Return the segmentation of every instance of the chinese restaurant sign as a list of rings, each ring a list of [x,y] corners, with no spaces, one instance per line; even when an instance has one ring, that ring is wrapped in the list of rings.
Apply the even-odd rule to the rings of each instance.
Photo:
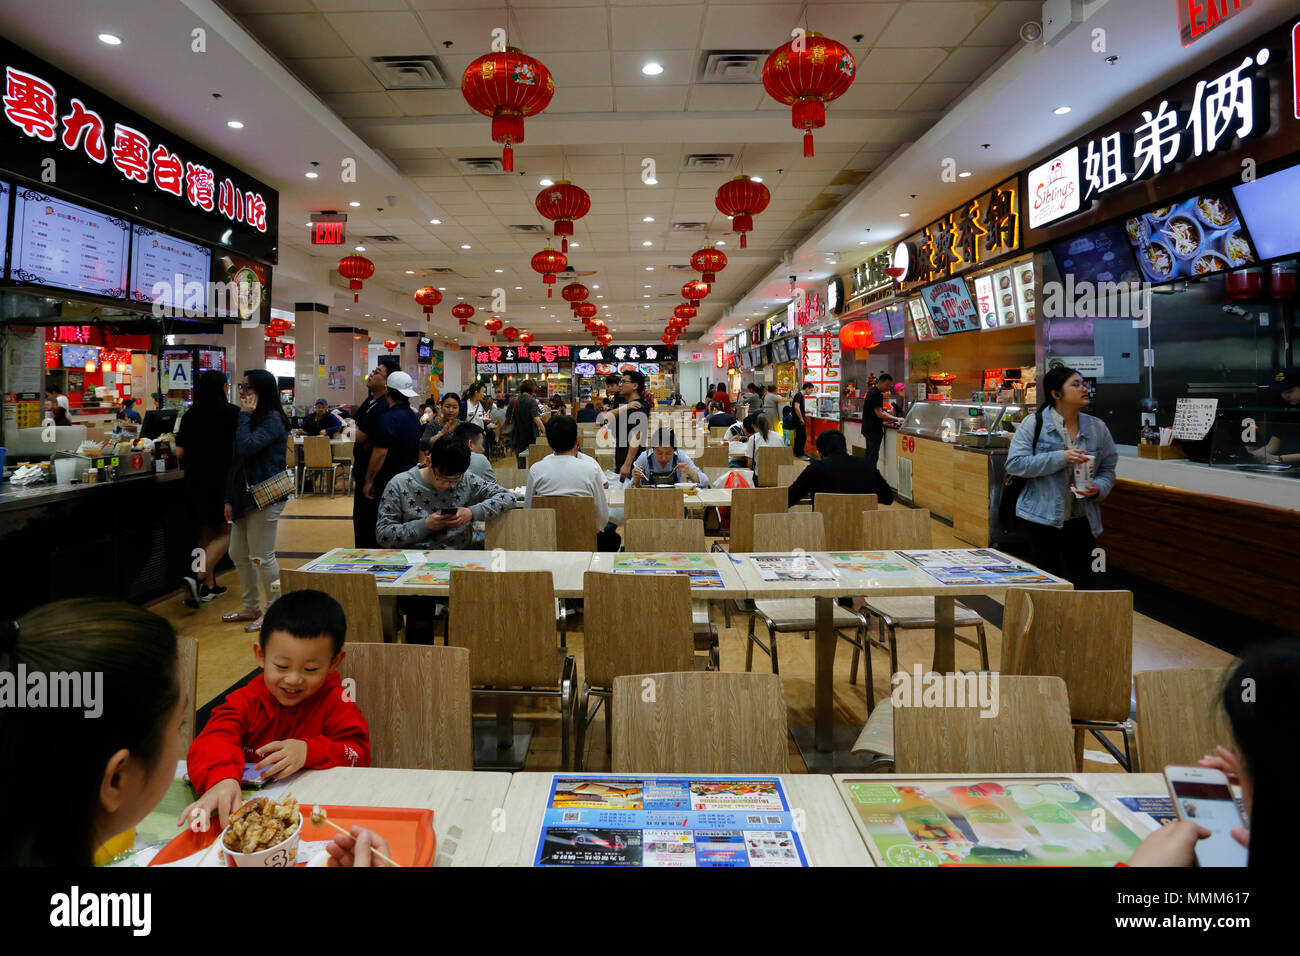
[[[1045,232],[1025,237],[1028,245],[1034,245],[1231,176],[1253,175],[1254,168],[1294,153],[1300,146],[1300,97],[1297,93],[1296,23],[1260,37],[1031,168],[1025,175],[1025,208],[1028,230]],[[1217,0],[1182,0],[1200,8]]]
[[[570,361],[573,357],[571,347],[567,345],[547,345],[534,347],[514,346],[482,346],[473,348],[475,363],[526,362],[539,363],[543,362],[552,363],[558,360]]]
[[[611,363],[628,361],[675,362],[678,358],[678,346],[650,345],[630,345],[632,346],[582,347],[577,348],[576,359],[582,361]]]
[[[1252,6],[1254,0],[1176,0],[1179,10],[1181,43],[1185,47],[1202,38],[1213,29],[1242,11]]]
[[[799,294],[788,304],[786,325],[791,330],[802,327],[825,317],[827,313],[825,297],[820,293],[811,291],[801,290]]]
[[[276,262],[278,193],[266,186],[7,41],[0,40],[0,65],[5,72],[0,127],[0,167],[32,182],[112,208],[132,218],[143,218],[165,230],[181,232],[208,244],[227,246],[258,259]]]
[[[892,249],[886,249],[855,268],[851,274],[851,285],[847,293],[847,301],[852,301],[863,296],[892,287],[893,279],[884,271],[892,265]]]
[[[915,258],[901,287],[912,288],[919,284],[928,284],[962,273],[983,263],[1015,251],[1020,247],[1020,231],[1017,181],[1012,179],[963,205],[905,240]]]

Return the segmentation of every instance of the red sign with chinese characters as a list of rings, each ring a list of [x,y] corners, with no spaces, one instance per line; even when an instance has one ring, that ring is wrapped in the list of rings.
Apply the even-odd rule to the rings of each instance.
[[[77,344],[89,344],[91,339],[89,325],[83,326],[55,326],[53,341],[58,342]]]
[[[720,369],[724,368],[724,350],[722,346],[717,346],[715,349],[715,368]]]
[[[474,360],[478,363],[522,362],[553,363],[559,361],[568,361],[572,359],[571,347],[567,345],[545,345],[532,347],[516,346],[487,346],[474,348]]]
[[[1215,28],[1252,5],[1254,0],[1177,0],[1178,5],[1182,45],[1185,47],[1202,38]]]

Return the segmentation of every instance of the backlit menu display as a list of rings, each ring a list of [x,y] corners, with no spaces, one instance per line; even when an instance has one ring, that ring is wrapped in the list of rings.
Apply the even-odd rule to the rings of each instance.
[[[14,218],[14,244],[10,273],[11,279],[122,299],[126,294],[129,223],[28,189],[18,189]]]
[[[184,309],[201,314],[205,312],[208,295],[208,283],[211,276],[211,250],[203,246],[184,241],[144,226],[133,225],[134,238],[131,255],[130,296],[133,301],[160,304],[169,310]],[[185,289],[192,284],[197,284],[198,288]]]
[[[8,230],[8,214],[10,185],[0,181],[0,268],[2,268],[5,259]]]

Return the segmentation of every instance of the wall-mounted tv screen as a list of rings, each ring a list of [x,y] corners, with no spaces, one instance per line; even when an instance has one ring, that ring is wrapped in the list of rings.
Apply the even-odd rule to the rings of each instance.
[[[18,189],[16,194],[10,279],[115,298],[124,298],[126,294],[128,247],[130,228],[128,222],[28,189]]]
[[[158,304],[168,311],[184,309],[202,315],[207,313],[208,284],[211,278],[211,250],[204,246],[182,240],[162,232],[134,224],[130,276],[130,296],[133,301]],[[202,291],[200,295],[193,296],[195,282]]]
[[[1300,165],[1296,165],[1232,188],[1234,197],[1260,258],[1269,259],[1300,253],[1300,218],[1295,214],[1300,207]]]
[[[1116,222],[1084,234],[1051,244],[1051,250],[1063,281],[1072,274],[1075,282],[1099,283],[1104,282],[1139,282],[1143,279],[1123,224]]]
[[[1147,281],[1160,284],[1179,279],[1189,279],[1250,265],[1258,259],[1246,234],[1231,196],[1225,191],[1207,192],[1130,217],[1125,222],[1125,230],[1135,251],[1138,265]]]
[[[88,363],[97,363],[99,351],[97,347],[77,346],[68,346],[64,345],[61,351],[62,368],[83,368]]]

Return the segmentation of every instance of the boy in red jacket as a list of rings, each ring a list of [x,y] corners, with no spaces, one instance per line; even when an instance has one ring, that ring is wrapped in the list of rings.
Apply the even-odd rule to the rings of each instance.
[[[211,812],[217,811],[222,828],[241,803],[240,784],[247,762],[254,762],[263,779],[279,779],[302,769],[371,765],[368,726],[357,705],[345,693],[336,668],[343,658],[346,620],[342,607],[329,595],[311,589],[284,594],[266,611],[254,653],[263,677],[233,692],[214,711],[201,733],[194,739],[187,756],[187,773],[200,798],[184,810],[178,823],[191,822],[192,827],[205,832]]]

